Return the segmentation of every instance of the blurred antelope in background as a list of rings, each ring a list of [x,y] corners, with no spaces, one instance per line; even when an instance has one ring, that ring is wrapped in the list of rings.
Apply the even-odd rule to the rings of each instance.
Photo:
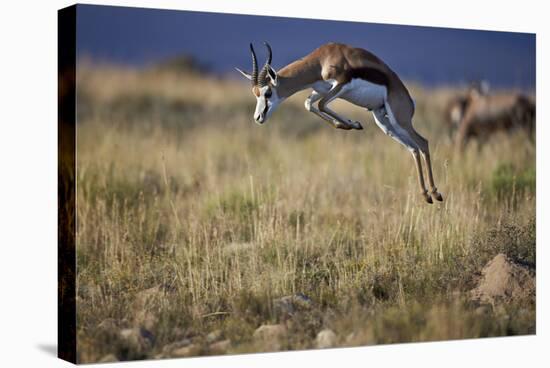
[[[510,131],[520,129],[526,130],[530,136],[534,137],[535,125],[535,116],[536,108],[534,103],[526,96],[519,93],[505,92],[490,94],[486,83],[473,84],[466,96],[459,96],[451,101],[447,109],[447,116],[452,125],[457,128],[456,143],[459,148],[463,149],[471,138],[476,138],[483,142],[487,140],[491,134],[501,131]]]
[[[444,200],[434,184],[428,141],[413,128],[412,121],[415,105],[407,89],[398,76],[379,58],[366,50],[336,43],[325,44],[304,57],[289,64],[278,71],[271,66],[272,56],[271,46],[265,43],[268,53],[267,61],[259,72],[255,51],[251,43],[250,50],[252,57],[252,72],[248,73],[236,68],[243,76],[252,82],[252,91],[257,100],[253,119],[259,124],[263,124],[284,100],[299,91],[311,88],[312,92],[305,102],[305,108],[335,128],[348,130],[353,129],[363,129],[361,123],[347,119],[329,108],[329,104],[337,98],[343,99],[365,108],[373,113],[376,124],[386,134],[404,146],[411,152],[416,166],[421,194],[428,203],[433,203],[432,197],[439,201]],[[430,192],[426,189],[420,155],[423,156],[427,169]]]

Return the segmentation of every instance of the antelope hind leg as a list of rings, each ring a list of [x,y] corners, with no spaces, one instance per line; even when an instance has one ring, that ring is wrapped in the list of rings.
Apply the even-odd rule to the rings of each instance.
[[[394,119],[393,114],[384,107],[372,111],[376,123],[383,132],[408,149],[411,153],[413,157],[417,171],[419,187],[420,185],[421,194],[427,203],[432,204],[433,201],[426,188],[423,173],[420,157],[418,145],[412,138],[407,131],[402,128],[395,122],[392,123],[391,119]]]
[[[431,194],[436,200],[441,202],[443,201],[443,197],[442,195],[437,189],[434,182],[432,168],[430,156],[429,152],[424,152],[423,155],[427,167],[428,173],[428,181],[431,188]]]
[[[430,154],[429,149],[429,142],[411,127],[409,128],[411,129],[410,134],[412,138],[414,138],[423,157],[427,168],[428,182],[431,191],[430,192],[431,196],[438,201],[443,201],[443,196],[438,191],[434,181]]]

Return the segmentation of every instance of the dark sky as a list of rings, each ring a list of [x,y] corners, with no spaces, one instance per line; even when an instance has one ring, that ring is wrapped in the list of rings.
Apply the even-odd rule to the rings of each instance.
[[[78,58],[85,55],[95,60],[108,61],[138,66],[147,65],[181,54],[190,54],[211,70],[218,73],[229,73],[235,65],[249,71],[250,65],[249,42],[255,42],[259,60],[263,63],[265,51],[261,43],[264,39],[270,43],[274,51],[273,66],[277,69],[306,54],[326,42],[340,42],[367,49],[380,57],[404,79],[418,81],[429,85],[466,83],[475,79],[487,79],[493,87],[516,87],[526,89],[535,89],[535,35],[523,33],[477,31],[430,27],[422,27],[276,17],[254,16],[136,8],[87,5],[78,5],[77,16]]]

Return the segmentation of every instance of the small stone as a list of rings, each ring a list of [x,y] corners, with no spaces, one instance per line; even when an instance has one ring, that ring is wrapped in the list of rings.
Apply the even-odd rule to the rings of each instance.
[[[281,350],[281,340],[287,336],[287,329],[285,325],[281,324],[277,324],[275,325],[263,325],[256,329],[253,335],[255,342],[259,345],[260,349],[264,349],[272,351]]]
[[[154,338],[153,334],[149,331],[143,328],[127,328],[119,331],[119,339],[121,344],[123,348],[132,352],[137,355],[141,355],[150,350],[154,344]]]
[[[187,357],[197,355],[198,351],[198,347],[194,344],[187,346],[176,349],[172,351],[170,355],[173,357]]]
[[[117,357],[113,354],[109,354],[107,355],[106,355],[99,360],[99,363],[108,363],[117,362],[119,361]]]
[[[222,335],[222,334],[221,330],[215,330],[211,332],[206,336],[206,342],[209,343],[213,343],[221,339]]]
[[[228,339],[220,341],[214,343],[210,345],[210,352],[216,354],[223,354],[227,352],[231,345],[231,341]]]
[[[191,340],[189,339],[184,339],[164,346],[161,352],[165,355],[169,355],[175,350],[191,345]]]
[[[319,348],[330,348],[335,346],[336,342],[336,335],[332,330],[328,329],[324,329],[317,334],[316,341],[316,347]]]
[[[281,338],[286,337],[287,331],[286,326],[282,324],[277,324],[275,325],[262,325],[258,328],[257,328],[253,334],[253,337],[258,340],[268,340]]]
[[[131,338],[134,335],[135,329],[124,329],[120,331],[120,337],[125,340],[127,340]]]

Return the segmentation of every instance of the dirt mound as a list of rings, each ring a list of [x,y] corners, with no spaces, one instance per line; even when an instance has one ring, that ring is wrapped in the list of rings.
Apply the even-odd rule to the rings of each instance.
[[[478,286],[471,291],[473,300],[483,303],[494,304],[500,302],[505,302],[521,300],[527,300],[535,296],[535,279],[531,275],[526,267],[516,264],[503,254],[498,254],[483,268],[482,275],[477,284]]]

